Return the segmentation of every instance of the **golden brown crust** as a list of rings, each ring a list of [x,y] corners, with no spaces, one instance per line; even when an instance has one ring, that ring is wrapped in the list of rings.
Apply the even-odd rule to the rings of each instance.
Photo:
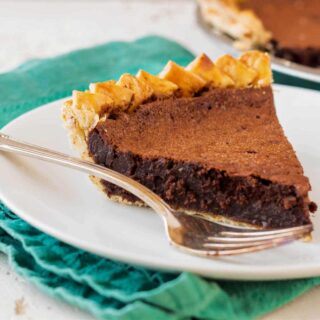
[[[73,101],[71,100],[67,100],[64,104],[62,108],[62,119],[67,130],[68,130],[69,136],[71,143],[74,147],[76,149],[82,154],[87,151],[87,146],[85,142],[85,134],[84,130],[80,126],[74,114],[72,109],[72,105]]]
[[[133,109],[138,106],[147,100],[151,97],[153,93],[153,89],[145,79],[139,79],[136,77],[127,73],[122,75],[116,84],[117,85],[132,91],[133,93],[133,97],[131,103],[129,107],[129,111],[135,110]]]
[[[219,58],[216,62],[218,68],[228,75],[234,82],[236,87],[246,87],[253,86],[253,84],[258,75],[256,71],[248,66],[240,60],[236,59],[229,55],[224,55]]]
[[[170,81],[176,84],[180,89],[183,96],[189,96],[201,90],[206,84],[205,80],[196,74],[187,70],[173,62],[174,61],[169,61],[163,70],[159,75],[160,78]]]
[[[77,121],[80,128],[84,130],[86,134],[97,124],[102,114],[108,112],[112,109],[113,105],[113,100],[109,96],[102,94],[98,93],[82,92],[74,90],[72,96],[72,102],[71,109],[74,117]]]
[[[114,105],[121,109],[126,110],[130,104],[133,98],[133,91],[125,87],[119,86],[121,85],[116,85],[116,81],[112,80],[107,81],[99,83],[91,83],[89,87],[91,92],[95,94],[101,94],[109,96],[113,101]]]
[[[174,83],[170,81],[166,80],[150,74],[147,72],[143,70],[139,70],[136,77],[140,80],[146,82],[150,85],[153,90],[153,94],[157,97],[166,97],[171,96],[178,90],[178,86]]]
[[[262,86],[266,86],[272,83],[272,72],[269,63],[269,55],[265,53],[263,53],[256,51],[249,51],[251,52],[246,52],[241,55],[240,57],[240,61],[241,61],[247,65],[248,67],[253,69],[257,72],[257,76],[254,81],[254,86],[258,87]]]
[[[265,46],[270,41],[272,36],[270,32],[266,30],[261,21],[251,10],[242,10],[239,6],[239,0],[198,0],[202,17],[210,25],[219,31],[227,34],[236,40],[234,44],[238,49],[245,50],[251,49],[257,47]]]
[[[186,70],[190,71],[196,74],[205,80],[207,85],[214,87],[220,88],[231,87],[235,85],[234,81],[225,73],[216,66],[210,59],[206,54],[201,54],[189,64],[186,68]]]

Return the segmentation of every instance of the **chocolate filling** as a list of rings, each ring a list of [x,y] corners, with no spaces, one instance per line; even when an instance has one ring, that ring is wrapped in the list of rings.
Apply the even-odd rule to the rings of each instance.
[[[297,195],[294,187],[281,185],[254,176],[244,177],[235,177],[229,176],[223,171],[213,169],[207,170],[198,165],[161,158],[156,160],[144,159],[129,152],[120,152],[113,146],[104,143],[96,129],[90,134],[89,145],[90,151],[96,163],[105,166],[130,177],[148,187],[175,208],[179,208],[222,215],[246,223],[267,227],[289,227],[309,223],[309,218],[305,213],[304,198]],[[131,202],[138,200],[135,196],[110,183],[103,181],[106,193],[110,196],[117,195]]]
[[[202,96],[190,98],[171,98],[142,105],[132,114],[121,112],[102,122],[90,133],[88,140],[89,151],[95,162],[135,179],[155,192],[171,205],[176,208],[221,215],[238,221],[266,227],[288,227],[309,223],[309,210],[314,211],[315,207],[308,199],[309,181],[303,174],[303,170],[290,144],[285,137],[275,114],[271,88],[257,89],[215,89],[202,93]],[[116,195],[132,202],[138,201],[133,195],[107,182],[103,182],[106,193],[110,196]]]

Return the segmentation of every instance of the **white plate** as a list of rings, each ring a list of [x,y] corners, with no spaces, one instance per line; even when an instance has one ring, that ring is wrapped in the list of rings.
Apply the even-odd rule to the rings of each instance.
[[[296,63],[271,55],[272,65],[272,69],[279,72],[295,77],[303,79],[320,83],[320,67],[316,68],[311,67]],[[199,8],[197,8],[197,19],[199,24],[215,41],[219,42],[219,46],[224,45],[224,51],[234,56],[238,56],[241,51],[237,50],[233,45],[234,41],[231,37],[225,34],[220,32],[203,20],[201,13]]]
[[[165,270],[184,270],[215,278],[236,279],[278,279],[320,276],[320,216],[314,219],[315,228],[314,239],[311,243],[298,242],[284,247],[247,255],[212,259],[199,258],[182,253],[171,247],[167,242],[160,218],[149,209],[138,208],[119,204],[109,201],[95,188],[84,174],[36,160],[8,154],[0,153],[0,197],[4,203],[23,219],[43,231],[70,244],[101,255],[134,264]],[[313,187],[311,198],[320,204],[320,125],[320,110],[319,106],[320,94],[314,91],[275,85],[274,90],[279,118],[303,165]],[[68,153],[72,152],[60,119],[60,100],[28,113],[13,121],[3,129],[5,133],[32,143]]]

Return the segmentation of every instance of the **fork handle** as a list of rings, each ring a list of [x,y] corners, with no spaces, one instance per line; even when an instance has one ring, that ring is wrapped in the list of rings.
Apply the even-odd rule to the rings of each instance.
[[[20,141],[12,138],[0,132],[0,150],[34,158],[80,171],[100,178],[116,185],[130,192],[143,201],[162,216],[167,216],[170,212],[170,208],[165,201],[164,201],[156,194],[146,187],[134,180],[113,170],[95,164],[88,161],[83,160],[55,151]]]

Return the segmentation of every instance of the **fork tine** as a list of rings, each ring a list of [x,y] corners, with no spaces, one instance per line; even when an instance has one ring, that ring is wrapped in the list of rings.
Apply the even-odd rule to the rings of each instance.
[[[224,243],[208,242],[203,244],[203,247],[210,249],[214,249],[218,250],[220,249],[222,250],[227,249],[231,249],[242,248],[261,245],[264,244],[271,242],[271,240],[265,240],[263,241],[256,241],[256,242],[252,244],[244,243]]]
[[[291,241],[302,237],[298,235],[294,235],[296,236],[291,236],[279,238],[264,240],[248,242],[237,242],[231,243],[211,242],[207,242],[203,244],[203,247],[208,248],[220,250],[229,249],[235,249],[240,248],[253,247],[263,245],[270,243],[280,243],[288,241]]]
[[[236,237],[230,236],[232,237],[222,236],[209,236],[207,239],[208,241],[226,243],[232,243],[236,242],[241,243],[248,243],[256,241],[270,240],[277,239],[286,238],[295,236],[299,236],[300,237],[307,234],[310,231],[306,230],[302,230],[302,231],[297,232],[292,232],[284,234],[269,235],[263,236],[257,236],[253,237],[249,236],[245,237]]]
[[[278,239],[267,241],[265,241],[265,243],[259,245],[236,248],[229,248],[225,250],[218,249],[216,250],[208,250],[205,254],[205,255],[210,256],[222,256],[235,255],[260,251],[273,248],[276,247],[287,244],[296,240],[299,239],[299,236],[294,236],[296,237],[292,237],[283,239]]]
[[[274,235],[290,233],[294,232],[305,231],[312,231],[314,227],[311,224],[297,227],[289,228],[275,230],[259,231],[261,230],[253,231],[247,231],[243,232],[235,231],[221,231],[220,234],[226,236],[232,236],[245,237],[250,236],[254,237],[268,235]]]

